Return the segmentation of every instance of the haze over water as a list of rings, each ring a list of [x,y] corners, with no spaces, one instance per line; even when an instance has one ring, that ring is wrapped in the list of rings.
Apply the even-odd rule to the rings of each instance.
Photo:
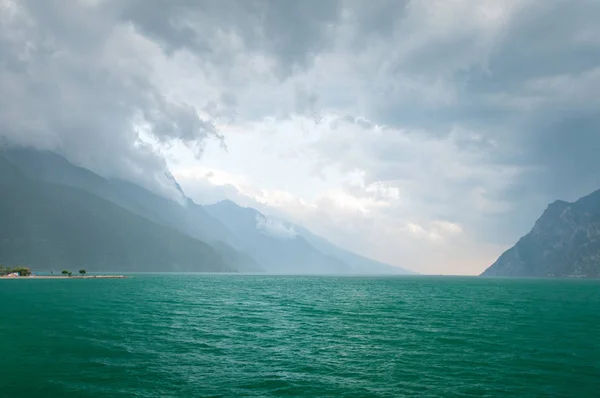
[[[521,396],[591,397],[600,390],[600,281],[576,280],[497,279],[437,277],[312,277],[225,275],[139,275],[125,280],[17,280],[0,282],[0,375],[0,397],[62,397],[249,396],[360,397],[425,396]]]

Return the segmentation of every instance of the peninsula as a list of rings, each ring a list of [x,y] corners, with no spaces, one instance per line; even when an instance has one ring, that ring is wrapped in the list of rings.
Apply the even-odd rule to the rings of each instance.
[[[120,275],[87,275],[87,271],[84,269],[79,270],[79,275],[73,276],[69,270],[63,270],[60,275],[35,275],[28,267],[22,266],[11,268],[0,265],[0,279],[117,279],[126,278],[126,276]]]
[[[41,275],[19,276],[12,277],[10,276],[4,275],[0,276],[0,280],[7,279],[5,280],[17,279],[21,280],[26,279],[122,279],[127,278],[127,276],[121,275],[96,275],[76,276],[68,277],[70,276],[47,275]]]

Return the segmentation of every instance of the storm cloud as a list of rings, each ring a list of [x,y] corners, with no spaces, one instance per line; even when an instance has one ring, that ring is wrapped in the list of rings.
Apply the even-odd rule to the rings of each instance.
[[[176,139],[200,150],[204,140],[210,137],[222,138],[212,122],[201,118],[194,107],[189,104],[168,99],[152,82],[149,58],[160,55],[161,51],[155,44],[136,34],[130,25],[119,23],[113,10],[87,3],[56,1],[36,1],[10,2],[2,1],[2,10],[0,82],[2,89],[0,100],[0,132],[8,143],[57,151],[68,156],[71,160],[105,174],[135,180],[166,194],[174,193],[165,175],[166,165],[163,158],[140,139],[140,133],[148,134],[164,144]]]

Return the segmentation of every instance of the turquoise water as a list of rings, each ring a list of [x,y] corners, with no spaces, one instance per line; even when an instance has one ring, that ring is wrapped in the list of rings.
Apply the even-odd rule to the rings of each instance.
[[[422,277],[377,278],[204,275],[143,275],[121,280],[0,280],[0,397],[203,397],[214,396],[389,397],[406,396],[439,397],[547,397],[597,397],[600,390],[600,282],[583,280],[534,280]]]

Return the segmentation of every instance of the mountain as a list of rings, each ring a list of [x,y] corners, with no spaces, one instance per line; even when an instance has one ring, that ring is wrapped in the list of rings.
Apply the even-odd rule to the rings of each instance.
[[[325,254],[339,259],[346,263],[351,269],[350,273],[361,274],[401,275],[408,275],[415,273],[397,266],[393,266],[374,260],[365,257],[346,250],[339,247],[320,237],[315,235],[308,230],[302,227],[291,224],[289,225],[296,230],[298,234],[308,241],[314,247]]]
[[[206,210],[220,221],[231,231],[235,234],[241,249],[257,260],[268,272],[279,273],[314,274],[345,273],[350,271],[349,266],[340,260],[322,253],[314,248],[303,238],[282,226],[273,224],[271,220],[255,209],[241,207],[230,201],[222,201],[213,205],[205,206]]]
[[[307,229],[295,224],[271,216],[267,217],[253,209],[241,210],[242,208],[233,202],[225,200],[214,206],[208,206],[209,212],[214,212],[213,214],[224,222],[230,229],[234,230],[238,227],[236,222],[241,218],[234,217],[227,219],[221,217],[241,211],[249,215],[247,223],[253,233],[256,229],[257,219],[263,221],[267,219],[272,227],[276,227],[280,232],[287,231],[288,238],[295,236],[305,241],[317,250],[326,256],[335,258],[342,261],[344,265],[342,272],[356,274],[374,274],[397,275],[415,274],[403,268],[382,263],[351,252],[341,248],[331,243],[325,239],[312,233]],[[219,207],[224,208],[223,216],[214,210]],[[259,227],[262,224],[258,222]]]
[[[562,277],[600,277],[600,190],[571,203],[562,201],[556,201],[548,206],[529,233],[518,241],[516,245],[502,254],[499,259],[484,272],[482,276]]]
[[[336,247],[324,239],[316,236],[305,229],[285,221],[272,217],[268,217],[254,209],[241,207],[233,202],[226,200],[213,205],[205,206],[209,213],[221,221],[227,228],[235,234],[242,249],[258,260],[268,272],[307,274],[332,274],[337,273],[350,274],[363,273],[396,274],[409,273],[402,269],[382,264]]]
[[[57,154],[50,152],[33,150],[22,148],[14,148],[4,152],[6,158],[29,178],[57,184],[66,185],[82,189],[116,204],[153,221],[179,229],[199,239],[228,241],[231,237],[230,232],[221,224],[209,215],[200,207],[184,196],[182,191],[182,199],[188,202],[183,206],[175,201],[156,194],[137,185],[118,179],[107,179],[98,175],[87,169],[76,166]],[[174,179],[170,177],[177,189],[181,192],[181,189]]]
[[[91,271],[235,271],[235,266],[207,244],[174,230],[155,223],[81,189],[30,179],[25,176],[0,153],[0,262],[7,264],[26,264],[36,269],[51,270],[86,268]]]
[[[89,170],[74,165],[59,155],[51,152],[39,151],[23,148],[13,148],[4,151],[4,156],[26,176],[31,179],[78,188],[111,202],[153,222],[176,230],[193,238],[209,243],[223,257],[234,263],[238,271],[255,272],[263,270],[254,259],[233,247],[234,241],[233,234],[217,220],[208,214],[203,208],[184,196],[181,189],[173,177],[168,175],[182,195],[183,204],[156,194],[135,184],[117,179],[107,179],[96,174]]]
[[[174,200],[154,193],[138,185],[118,179],[109,179],[102,177],[87,169],[74,165],[58,154],[24,148],[8,148],[0,151],[0,155],[21,175],[31,182],[37,181],[48,185],[74,188],[125,210],[132,215],[207,244],[217,253],[221,261],[241,272],[307,273],[326,274],[342,273],[347,274],[388,274],[409,273],[402,269],[380,263],[339,248],[303,228],[285,221],[266,216],[254,209],[241,207],[230,201],[225,201],[209,206],[201,206],[188,199],[175,179],[168,173],[167,177],[182,196]]]

